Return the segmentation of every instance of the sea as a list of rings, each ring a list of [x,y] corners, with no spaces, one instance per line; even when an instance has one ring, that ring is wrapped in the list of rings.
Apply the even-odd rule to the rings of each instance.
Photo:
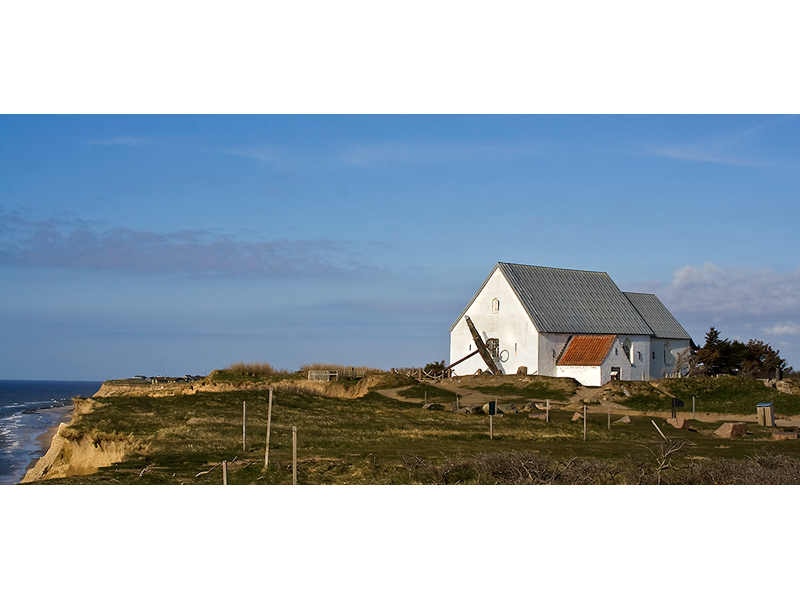
[[[90,397],[100,389],[102,382],[77,381],[44,381],[0,380],[0,484],[6,485],[19,483],[33,462],[45,454],[48,448],[36,440],[49,429],[60,422],[69,420],[71,416],[72,398],[77,396]]]

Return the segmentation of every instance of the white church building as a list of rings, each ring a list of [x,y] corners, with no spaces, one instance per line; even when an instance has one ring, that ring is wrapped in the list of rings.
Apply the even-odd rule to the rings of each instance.
[[[622,292],[606,273],[542,267],[499,262],[450,329],[450,362],[454,375],[464,375],[487,369],[487,365],[479,354],[463,359],[478,349],[466,321],[469,317],[487,348],[497,370],[505,374],[527,373],[551,376],[573,377],[583,385],[600,386],[611,380],[642,380],[674,376],[677,355],[690,348],[691,337],[654,294]]]

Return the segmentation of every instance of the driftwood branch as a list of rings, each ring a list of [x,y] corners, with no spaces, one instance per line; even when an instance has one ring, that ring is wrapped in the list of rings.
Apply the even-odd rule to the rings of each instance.
[[[199,477],[199,476],[207,474],[211,472],[222,464],[222,462],[221,462],[215,465],[210,469],[206,471],[203,471],[195,475],[195,477]],[[233,462],[238,458],[238,454],[230,461],[226,461],[229,462]]]

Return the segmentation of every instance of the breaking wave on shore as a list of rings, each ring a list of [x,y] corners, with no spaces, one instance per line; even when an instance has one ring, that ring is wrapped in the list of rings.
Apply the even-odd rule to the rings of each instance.
[[[77,396],[89,397],[99,390],[102,382],[0,380],[0,484],[6,485],[19,483],[30,466],[39,458],[45,454],[48,448],[38,441],[39,437],[61,422],[69,420],[73,404],[71,399]]]

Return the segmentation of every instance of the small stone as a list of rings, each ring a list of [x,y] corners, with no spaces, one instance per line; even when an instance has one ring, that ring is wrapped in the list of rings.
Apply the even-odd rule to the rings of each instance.
[[[632,419],[629,415],[626,415],[616,420],[612,423],[615,424],[633,424],[633,420]]]
[[[690,424],[689,420],[681,418],[669,418],[665,421],[677,429],[686,430],[690,429]]]
[[[444,410],[444,406],[442,404],[434,403],[428,403],[421,406],[425,410]]]

